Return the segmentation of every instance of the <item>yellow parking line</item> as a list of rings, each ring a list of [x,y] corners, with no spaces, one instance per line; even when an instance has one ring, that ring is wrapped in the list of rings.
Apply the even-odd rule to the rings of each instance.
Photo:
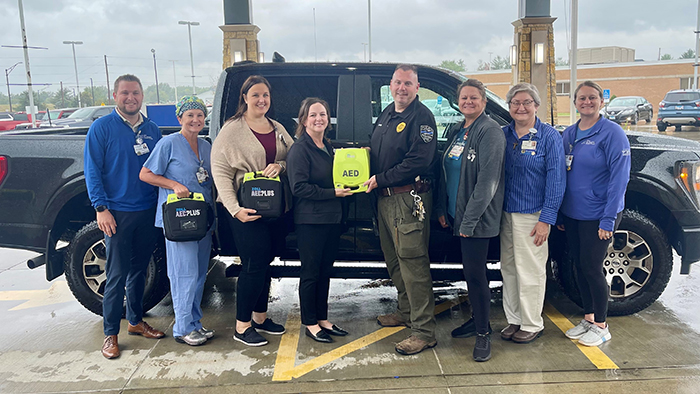
[[[598,369],[620,369],[600,348],[584,346],[578,343],[578,340],[572,340],[572,342],[576,344],[578,348]],[[550,304],[546,301],[544,311],[546,315],[562,332],[566,332],[570,328],[575,327],[572,323]]]
[[[301,326],[300,318],[298,313],[289,314],[286,324],[287,331],[281,339],[272,380],[275,381],[287,381],[304,375],[322,366],[347,355],[348,354],[377,342],[406,328],[407,327],[386,327],[378,330],[349,343],[321,355],[295,367],[296,351],[297,349]],[[443,312],[448,309],[465,301],[469,297],[461,295],[455,299],[441,303],[435,307],[435,315]]]

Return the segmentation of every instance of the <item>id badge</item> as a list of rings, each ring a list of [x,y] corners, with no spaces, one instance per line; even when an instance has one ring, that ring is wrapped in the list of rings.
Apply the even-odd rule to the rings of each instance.
[[[145,142],[141,144],[138,144],[134,145],[134,149],[137,156],[140,156],[146,154],[150,152],[148,147]]]
[[[573,155],[566,155],[565,158],[566,162],[567,170],[570,170],[572,165],[573,159]]]
[[[209,175],[205,168],[200,167],[196,174],[197,179],[200,184],[201,184],[209,180]]]
[[[524,154],[533,155],[533,157],[536,153],[536,149],[537,141],[527,140],[529,141],[523,141],[522,144],[522,149],[521,153]]]
[[[463,141],[457,141],[452,147],[449,153],[448,154],[448,158],[451,159],[455,160],[459,160],[464,150],[465,146],[465,142]]]

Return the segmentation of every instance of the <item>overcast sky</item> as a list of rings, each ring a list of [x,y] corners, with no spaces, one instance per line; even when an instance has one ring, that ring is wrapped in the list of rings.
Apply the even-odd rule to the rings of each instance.
[[[155,82],[151,48],[156,50],[159,82],[182,85],[191,85],[187,26],[178,25],[179,20],[199,21],[202,25],[192,27],[196,80],[197,86],[209,86],[215,83],[222,68],[222,48],[223,0],[23,0],[28,45],[49,48],[45,50],[30,50],[30,61],[34,84],[48,83],[48,90],[57,90],[60,80],[69,88],[76,86],[71,46],[62,44],[64,40],[84,41],[76,49],[80,87],[106,83],[104,55],[108,58],[110,81],[127,72],[137,74],[146,86]],[[517,19],[517,0],[372,0],[372,60],[382,62],[415,62],[435,65],[446,59],[464,59],[468,70],[476,70],[478,59],[488,61],[489,56],[506,56],[513,41],[513,21]],[[259,40],[267,62],[276,50],[292,61],[363,61],[363,43],[368,42],[367,0],[253,0],[253,23],[260,27]],[[584,0],[579,2],[579,47],[620,46],[634,48],[638,59],[656,60],[659,52],[671,54],[675,58],[689,48],[695,48],[695,30],[698,2],[689,0],[660,1],[656,0]],[[0,45],[22,45],[17,0],[0,0]],[[568,58],[569,0],[551,0],[551,14],[555,18],[555,51],[557,57]],[[0,48],[0,69],[6,69],[23,60],[22,49]],[[20,65],[10,75],[10,83],[25,83],[24,66]],[[316,45],[314,45],[314,7],[316,16]],[[13,94],[22,91],[25,87],[12,86]]]

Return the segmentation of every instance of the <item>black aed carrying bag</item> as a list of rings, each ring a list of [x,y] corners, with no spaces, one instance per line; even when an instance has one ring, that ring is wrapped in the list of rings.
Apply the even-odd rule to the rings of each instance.
[[[214,218],[210,206],[204,199],[202,193],[191,193],[189,197],[183,198],[178,198],[176,194],[169,194],[167,200],[163,203],[162,208],[163,224],[166,238],[171,241],[176,242],[198,241],[204,238]]]
[[[262,172],[249,172],[244,175],[244,179],[239,191],[239,203],[242,207],[256,210],[255,215],[259,215],[265,218],[279,218],[283,213],[284,208],[283,197],[283,186],[279,177],[269,178],[262,175]]]

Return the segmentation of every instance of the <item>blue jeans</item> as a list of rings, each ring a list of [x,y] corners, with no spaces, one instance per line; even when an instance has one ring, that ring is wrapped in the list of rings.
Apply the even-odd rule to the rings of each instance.
[[[120,323],[123,313],[124,296],[126,295],[126,318],[133,324],[141,322],[143,313],[143,296],[146,277],[146,270],[156,242],[158,233],[154,225],[156,207],[149,210],[134,212],[110,211],[117,224],[117,231],[111,237],[105,236],[107,259],[105,270],[106,276],[103,303],[103,326],[105,335],[118,335],[120,327]]]

